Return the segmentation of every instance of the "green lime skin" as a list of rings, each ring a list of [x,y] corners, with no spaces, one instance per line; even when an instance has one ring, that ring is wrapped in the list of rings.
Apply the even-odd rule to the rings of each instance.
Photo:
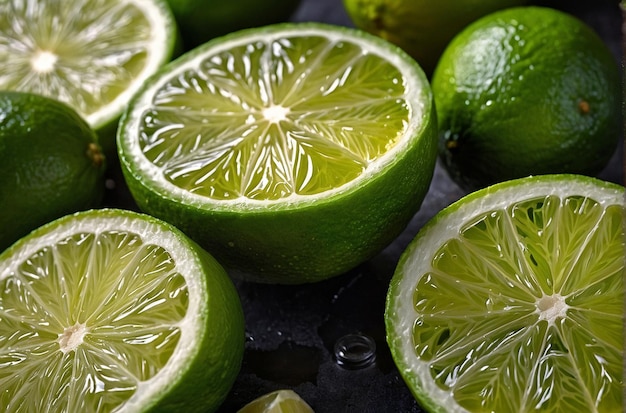
[[[189,50],[213,38],[224,35],[237,30],[287,21],[299,5],[302,0],[218,0],[214,1],[194,0],[167,0],[176,20],[182,39],[184,49]]]
[[[427,75],[431,75],[443,51],[452,38],[468,24],[483,16],[500,9],[528,4],[529,0],[423,0],[419,1],[411,0],[343,0],[344,7],[355,26],[385,39],[399,46],[416,59]]]
[[[621,119],[620,113],[621,83],[618,64],[607,46],[591,28],[573,16],[554,9],[533,6],[507,9],[485,16],[464,29],[447,47],[433,75],[432,85],[437,107],[440,135],[439,151],[442,162],[452,178],[463,188],[472,190],[501,181],[532,175],[555,173],[571,173],[594,176],[604,167],[614,152],[620,135]]]
[[[4,249],[35,228],[61,216],[80,210],[98,206],[103,196],[105,160],[98,144],[95,132],[75,110],[62,102],[36,94],[6,91],[0,93],[0,180],[0,203],[2,210],[0,217],[0,251]]]

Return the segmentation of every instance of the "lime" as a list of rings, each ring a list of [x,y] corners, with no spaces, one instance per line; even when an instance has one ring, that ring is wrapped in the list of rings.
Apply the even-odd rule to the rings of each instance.
[[[1,91],[0,96],[0,203],[2,210],[0,217],[0,252],[21,237],[41,225],[69,213],[100,205],[104,190],[104,157],[96,141],[95,133],[80,115],[70,107],[56,100],[39,95],[19,92]]]
[[[398,369],[418,401],[432,411],[461,412],[621,412],[623,382],[624,246],[624,187],[615,184],[577,175],[547,175],[507,181],[470,194],[438,213],[418,234],[401,257],[389,288],[385,315],[388,342]]]
[[[432,74],[438,60],[447,45],[453,37],[467,25],[477,19],[492,12],[508,7],[523,5],[529,2],[528,0],[423,0],[419,1],[411,0],[343,0],[345,8],[354,25],[359,28],[379,36],[401,47],[417,60],[428,75]]]
[[[65,216],[36,230],[0,255],[0,353],[2,357],[0,404],[6,412],[124,412],[175,411],[200,412],[215,411],[226,395],[238,372],[243,354],[244,332],[242,310],[236,290],[224,270],[214,259],[175,228],[152,217],[122,210],[98,209]]]
[[[243,29],[287,21],[299,5],[302,0],[216,0],[208,2],[204,0],[167,0],[174,14],[181,33],[185,49],[189,50],[213,38]]]
[[[295,392],[293,390],[285,389],[280,389],[263,395],[249,403],[239,410],[237,413],[314,413],[313,409]]]
[[[432,177],[436,156],[436,123],[431,91],[426,78],[416,62],[398,48],[381,39],[355,29],[314,23],[287,23],[242,31],[210,41],[174,61],[148,81],[131,103],[120,124],[118,143],[121,167],[138,207],[179,227],[206,248],[237,277],[261,282],[282,283],[313,282],[343,273],[376,254],[402,231],[419,207]]]
[[[621,76],[616,60],[609,49],[592,29],[573,16],[553,9],[540,7],[519,7],[496,12],[478,20],[462,31],[450,44],[442,56],[432,80],[440,129],[440,156],[452,178],[465,188],[473,189],[505,180],[546,173],[573,173],[594,176],[604,167],[614,152],[621,133]]]
[[[108,146],[113,145],[117,121],[132,95],[149,75],[171,58],[176,40],[176,27],[171,12],[163,0],[9,0],[0,2],[0,72],[0,89],[24,91],[41,94],[66,102],[81,114],[102,138],[102,144],[108,152]]]

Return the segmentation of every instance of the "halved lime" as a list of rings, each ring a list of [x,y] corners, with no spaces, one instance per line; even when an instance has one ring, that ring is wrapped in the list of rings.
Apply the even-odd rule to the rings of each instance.
[[[214,259],[175,228],[148,216],[126,211],[101,209],[70,215],[41,227],[12,246],[0,256],[0,404],[5,412],[111,412],[176,411],[183,406],[185,411],[214,411],[224,399],[237,374],[242,360],[244,335],[242,310],[236,290],[224,270]]]
[[[624,187],[576,175],[546,175],[505,182],[471,194],[445,209],[423,228],[402,256],[389,289],[386,312],[388,342],[399,370],[416,398],[431,411],[462,412],[621,412],[623,383],[624,245]]]
[[[79,112],[97,132],[113,128],[129,100],[146,78],[172,57],[177,37],[177,29],[170,10],[162,0],[8,0],[0,2],[0,70],[0,89],[15,90],[42,94],[65,102]]]
[[[313,409],[294,391],[289,389],[280,389],[261,396],[247,404],[236,413],[314,413]]]
[[[140,208],[171,222],[196,239],[236,274],[255,281],[290,283],[315,281],[343,273],[381,250],[401,232],[419,207],[431,180],[435,164],[436,124],[431,89],[420,67],[400,49],[379,38],[354,29],[311,23],[275,25],[241,31],[206,43],[173,62],[148,81],[123,116],[118,133],[118,149],[126,180]]]

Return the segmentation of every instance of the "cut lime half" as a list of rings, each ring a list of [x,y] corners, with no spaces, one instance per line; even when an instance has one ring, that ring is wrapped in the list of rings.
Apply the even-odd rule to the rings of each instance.
[[[42,94],[65,102],[79,112],[93,128],[99,131],[106,126],[114,126],[131,97],[147,77],[172,57],[177,36],[175,22],[167,5],[161,0],[9,0],[0,2],[0,69],[0,89],[14,90]]]
[[[509,181],[469,195],[441,212],[423,228],[402,256],[389,289],[385,316],[389,345],[399,370],[416,398],[431,411],[462,412],[583,412],[621,412],[623,387],[624,239],[624,188],[618,185],[574,175],[547,175]]]
[[[243,316],[236,290],[220,265],[178,230],[149,216],[118,210],[94,210],[67,216],[37,229],[0,255],[0,404],[5,412],[117,412],[174,411],[185,405],[185,411],[214,411],[226,396],[238,372],[243,353]]]
[[[434,168],[436,123],[430,88],[421,68],[400,49],[379,38],[354,29],[314,23],[282,24],[241,31],[206,43],[166,66],[160,73],[148,81],[125,113],[118,134],[118,150],[127,182],[140,207],[154,215],[174,223],[197,240],[229,267],[239,267],[254,280],[290,283],[312,281],[336,275],[367,259],[388,244],[404,227],[417,210],[427,190]]]

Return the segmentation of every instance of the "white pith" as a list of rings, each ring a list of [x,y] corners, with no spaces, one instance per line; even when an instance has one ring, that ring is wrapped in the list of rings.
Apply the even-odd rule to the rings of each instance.
[[[126,216],[110,216],[90,217],[63,223],[45,235],[36,238],[32,238],[5,260],[0,271],[0,280],[4,280],[26,259],[45,246],[52,245],[77,233],[94,233],[117,231],[138,234],[145,244],[153,244],[163,247],[175,261],[178,272],[183,276],[188,287],[188,310],[184,317],[176,325],[180,331],[180,341],[165,366],[148,381],[137,381],[136,392],[115,412],[135,412],[141,410],[172,384],[188,363],[187,359],[194,356],[199,338],[196,334],[203,329],[202,316],[206,307],[206,287],[201,279],[203,271],[187,243],[180,239],[172,232],[158,224]],[[65,353],[73,351],[82,344],[84,336],[89,334],[89,326],[80,323],[68,327],[58,336],[59,351]]]
[[[128,48],[140,48],[146,52],[147,60],[138,75],[131,80],[126,89],[120,92],[115,98],[92,113],[81,113],[90,125],[96,128],[118,118],[130,99],[147,78],[166,62],[169,57],[169,45],[173,33],[172,28],[173,22],[162,6],[151,0],[117,0],[110,2],[99,2],[85,0],[72,5],[79,11],[105,5],[102,9],[102,15],[112,8],[129,5],[138,10],[146,17],[150,26],[150,41],[144,44],[131,44],[133,40],[128,38]],[[0,59],[7,62],[4,70],[11,70],[9,65],[14,64],[20,59],[26,59],[30,61],[32,71],[27,79],[23,79],[23,84],[17,86],[9,82],[9,73],[3,74],[0,69],[0,88],[32,92],[29,86],[29,77],[40,76],[54,76],[53,70],[61,63],[61,58],[54,46],[34,44],[28,36],[31,29],[38,26],[38,21],[20,20],[15,16],[15,22],[8,27],[0,28],[0,36],[5,37],[5,43],[0,42]],[[79,67],[72,75],[74,79],[73,87],[83,87],[82,83],[92,85],[99,80],[91,79],[94,66],[102,67],[105,62],[95,62],[93,56],[85,55],[73,60],[72,67]],[[113,77],[127,75],[118,64],[111,62],[109,75]],[[56,90],[46,94],[70,104],[72,98]],[[0,11],[10,17],[14,8],[10,3],[16,0],[10,0],[0,5]],[[38,5],[44,4],[42,0],[26,0],[29,9],[36,9]],[[66,26],[59,28],[53,36],[59,35],[74,23],[69,22]],[[86,34],[77,32],[74,41]],[[22,30],[27,34],[22,37],[15,33]],[[103,78],[100,88],[109,86]],[[92,40],[98,33],[88,33]],[[91,93],[85,88],[85,93]],[[58,25],[63,26],[62,20]],[[13,36],[17,37],[13,42]],[[51,45],[55,42],[50,40]]]
[[[562,199],[569,196],[586,196],[596,201],[604,208],[613,205],[624,206],[624,193],[610,188],[602,188],[590,183],[571,180],[564,182],[557,182],[546,181],[510,186],[479,198],[475,198],[449,213],[440,216],[435,225],[425,227],[416,239],[405,252],[406,260],[400,263],[395,275],[388,296],[387,311],[387,328],[391,328],[387,335],[398,359],[396,363],[405,377],[412,377],[413,383],[418,383],[419,389],[429,399],[447,412],[469,412],[457,403],[452,392],[441,389],[431,377],[430,362],[422,360],[416,355],[412,340],[414,325],[418,316],[414,306],[414,293],[420,277],[432,270],[431,261],[434,255],[447,240],[458,237],[458,230],[474,217],[491,211],[505,209],[515,202],[539,196],[555,195]],[[546,322],[551,326],[566,317],[569,308],[565,301],[567,297],[556,294],[537,297],[535,304],[537,323]]]
[[[309,27],[305,29],[284,29],[273,32],[263,32],[257,35],[229,39],[223,41],[201,54],[197,54],[169,71],[167,75],[150,84],[148,89],[142,91],[133,103],[133,111],[126,113],[124,121],[124,138],[119,142],[132,169],[142,175],[143,182],[171,198],[190,205],[199,206],[211,205],[211,208],[228,209],[235,205],[241,209],[252,209],[308,203],[328,198],[361,185],[397,159],[419,136],[419,132],[424,126],[426,86],[419,74],[415,73],[414,66],[387,50],[386,46],[372,43],[339,30]],[[300,195],[295,193],[277,200],[258,200],[241,197],[229,200],[214,200],[182,189],[164,179],[161,168],[147,160],[135,135],[142,117],[146,110],[151,107],[154,95],[166,82],[188,70],[194,70],[209,56],[240,45],[255,42],[270,42],[283,37],[309,36],[309,35],[325,37],[333,42],[352,42],[362,47],[366,53],[377,54],[397,67],[407,83],[405,98],[410,107],[410,120],[405,132],[397,144],[375,161],[370,163],[362,174],[352,181],[339,187],[313,195]],[[274,104],[263,111],[264,118],[271,123],[279,123],[289,112],[289,108]]]

